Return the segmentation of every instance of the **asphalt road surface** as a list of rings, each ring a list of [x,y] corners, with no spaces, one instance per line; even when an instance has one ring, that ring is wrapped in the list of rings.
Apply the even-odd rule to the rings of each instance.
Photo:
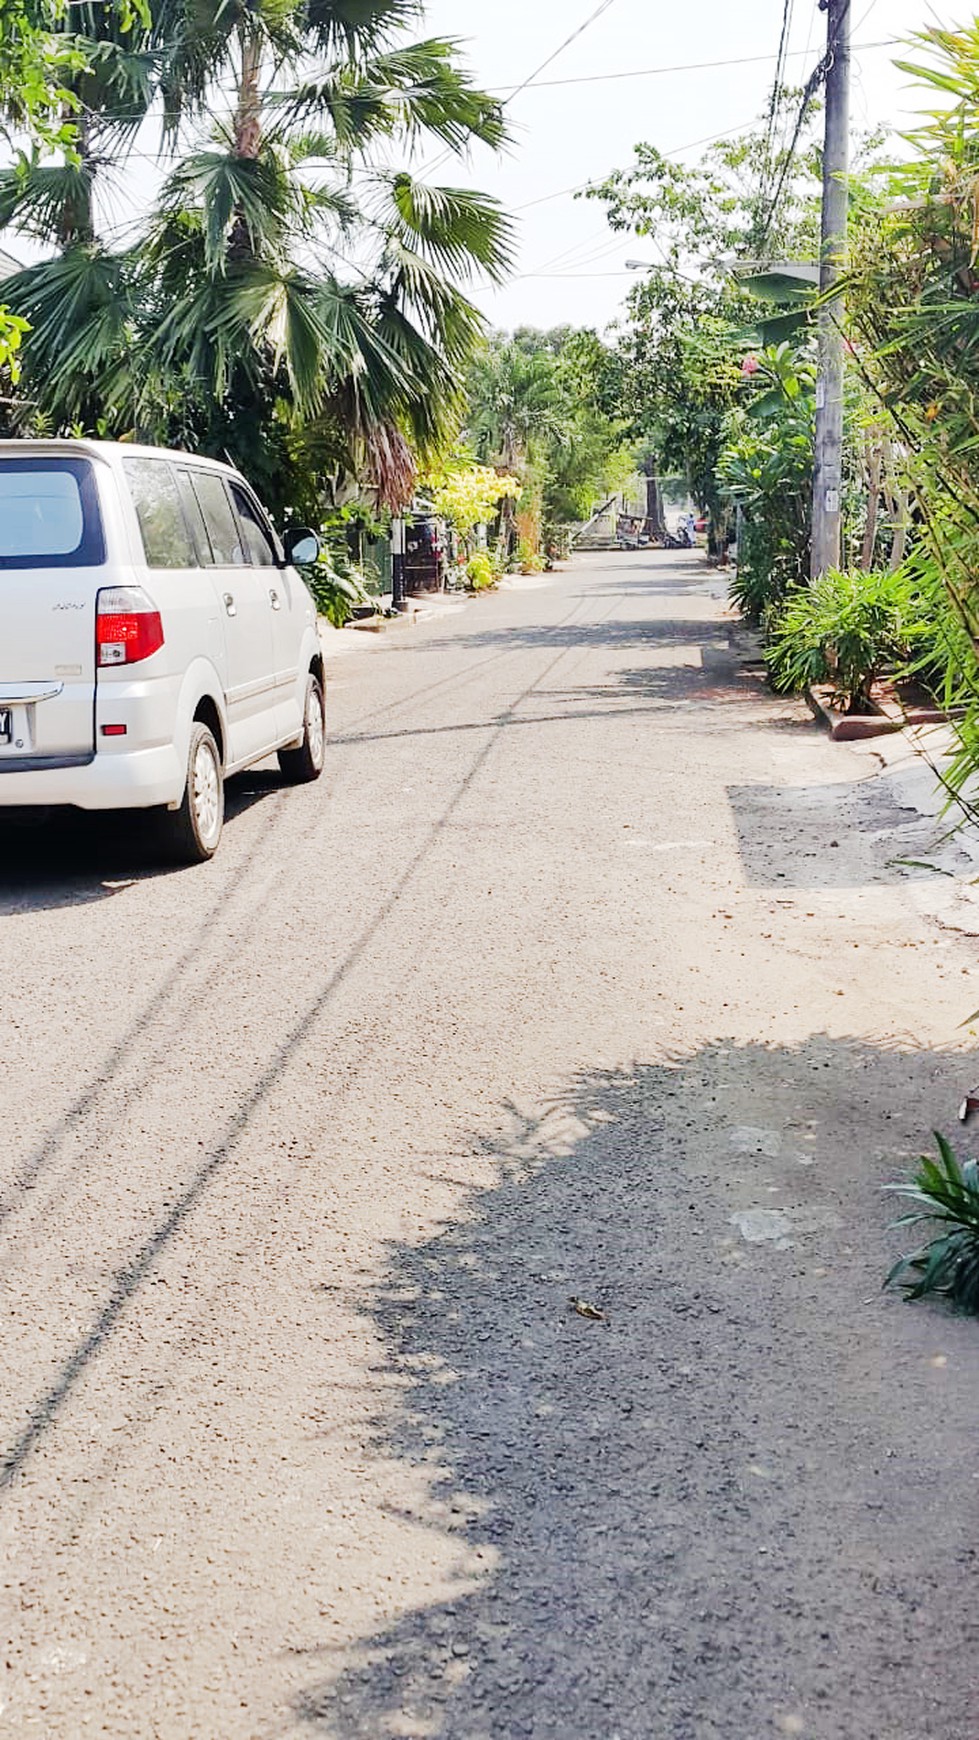
[[[881,1183],[899,1176],[973,1083],[960,1022],[976,1004],[975,943],[935,926],[921,908],[920,825],[870,763],[820,735],[799,703],[774,700],[731,650],[720,582],[696,555],[581,559],[565,572],[358,643],[331,663],[329,775],[315,788],[283,790],[267,769],[235,782],[225,840],[213,865],[175,873],[154,867],[134,826],[84,820],[0,831],[2,1417],[0,1735],[127,1740],[617,1740],[976,1740],[979,1329],[879,1292],[896,1244]]]

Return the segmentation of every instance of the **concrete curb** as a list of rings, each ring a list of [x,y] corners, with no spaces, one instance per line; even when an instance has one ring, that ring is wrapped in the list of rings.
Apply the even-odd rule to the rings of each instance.
[[[451,614],[465,608],[470,599],[454,597],[439,603],[422,604],[411,601],[409,607],[405,612],[389,615],[380,610],[368,617],[348,621],[342,629],[337,629],[324,618],[319,618],[320,637],[329,645],[334,636],[346,636],[350,634],[380,634],[391,628],[398,628],[447,614]]]
[[[828,685],[809,685],[805,692],[805,698],[815,718],[825,726],[834,741],[853,741],[897,732],[904,728],[902,720],[889,718],[880,713],[865,715],[847,715],[832,705],[830,698],[832,691]]]
[[[816,685],[807,687],[805,698],[815,717],[826,725],[830,735],[836,741],[851,741],[946,724],[954,721],[955,713],[947,713],[937,708],[922,708],[904,709],[889,697],[882,696],[871,701],[872,713],[865,715],[848,715],[833,706],[831,700],[832,690],[830,685]]]

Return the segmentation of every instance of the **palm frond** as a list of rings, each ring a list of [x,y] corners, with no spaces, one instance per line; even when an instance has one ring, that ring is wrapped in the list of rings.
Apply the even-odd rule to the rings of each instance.
[[[416,247],[459,277],[471,276],[477,268],[494,282],[501,282],[513,264],[513,243],[511,223],[496,199],[472,190],[427,186],[413,179],[406,171],[395,175],[390,181],[391,209],[389,221],[390,232],[410,247]]]
[[[510,137],[500,101],[474,86],[458,60],[458,45],[454,40],[434,38],[400,47],[377,57],[368,68],[370,78],[395,102],[401,126],[409,138],[427,132],[459,154],[475,139],[499,151]]]
[[[431,39],[379,53],[354,65],[338,64],[274,99],[294,117],[314,115],[327,121],[343,149],[363,151],[375,138],[397,134],[410,143],[427,133],[460,154],[475,140],[500,150],[509,137],[500,101],[475,87],[457,59],[457,45],[448,39]]]
[[[53,164],[43,162],[38,155],[20,153],[12,167],[0,171],[0,230],[13,224],[43,242],[69,245],[77,239],[91,240],[91,208],[96,169],[92,162]]]
[[[308,79],[286,92],[275,94],[270,100],[271,111],[284,110],[287,123],[313,118],[320,123],[325,123],[333,154],[364,152],[377,138],[388,137],[394,132],[397,120],[385,89],[368,80],[358,69],[331,66],[323,75]]]
[[[469,361],[476,345],[485,332],[485,320],[476,306],[429,261],[416,251],[405,247],[392,238],[388,244],[382,264],[382,273],[391,275],[385,301],[385,310],[396,306],[414,317],[453,368],[461,367]]]
[[[57,426],[75,418],[90,423],[99,408],[106,413],[133,399],[132,356],[138,305],[135,262],[131,254],[110,254],[97,248],[76,246],[54,259],[32,266],[4,281],[4,304],[30,323],[30,331],[24,349],[24,382],[43,410],[48,410]]]
[[[343,53],[349,61],[360,61],[417,20],[424,10],[420,0],[306,0],[303,21],[316,47],[325,54]]]
[[[99,145],[116,139],[125,140],[133,136],[148,113],[157,91],[161,55],[146,41],[122,40],[84,41],[86,67],[73,81],[73,88],[86,117],[89,137]]]
[[[226,269],[231,241],[257,257],[281,259],[288,244],[291,220],[298,215],[302,206],[288,173],[288,166],[278,152],[266,149],[257,160],[241,158],[232,151],[201,150],[188,156],[171,172],[161,194],[160,211],[171,220],[182,212],[200,212],[206,270],[218,274]]]

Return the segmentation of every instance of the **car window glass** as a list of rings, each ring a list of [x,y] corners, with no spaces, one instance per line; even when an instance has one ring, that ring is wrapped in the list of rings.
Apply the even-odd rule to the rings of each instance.
[[[106,548],[94,467],[87,458],[52,456],[26,458],[5,456],[0,461],[0,570],[91,567],[105,564]]]
[[[276,566],[276,554],[267,531],[262,524],[254,507],[243,490],[235,484],[230,484],[231,491],[241,524],[249,560],[252,565],[264,567]]]
[[[192,474],[193,486],[201,508],[211,547],[213,565],[219,567],[244,566],[246,559],[241,544],[237,524],[223,480],[219,474],[194,470]]]
[[[211,549],[200,505],[194,490],[191,478],[186,468],[178,466],[174,468],[178,492],[186,521],[193,537],[198,553],[198,560],[205,565],[211,565],[212,559]]]
[[[65,556],[77,551],[83,538],[83,512],[77,477],[65,468],[27,469],[6,465],[0,472],[0,552],[5,558],[40,557],[47,554]]]
[[[124,469],[139,522],[147,565],[155,569],[178,569],[198,566],[198,558],[182,509],[174,475],[168,462],[156,459],[135,458],[124,461]]]

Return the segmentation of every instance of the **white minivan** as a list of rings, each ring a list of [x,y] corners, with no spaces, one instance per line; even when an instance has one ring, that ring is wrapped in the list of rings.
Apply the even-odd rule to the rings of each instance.
[[[315,534],[303,528],[288,535],[285,550],[245,479],[228,465],[178,452],[92,440],[0,440],[0,805],[156,810],[168,855],[189,863],[207,860],[218,847],[224,816],[224,778],[276,751],[284,777],[296,783],[316,780],[323,766],[325,731],[324,679],[315,605],[292,562],[315,560],[319,547]]]

